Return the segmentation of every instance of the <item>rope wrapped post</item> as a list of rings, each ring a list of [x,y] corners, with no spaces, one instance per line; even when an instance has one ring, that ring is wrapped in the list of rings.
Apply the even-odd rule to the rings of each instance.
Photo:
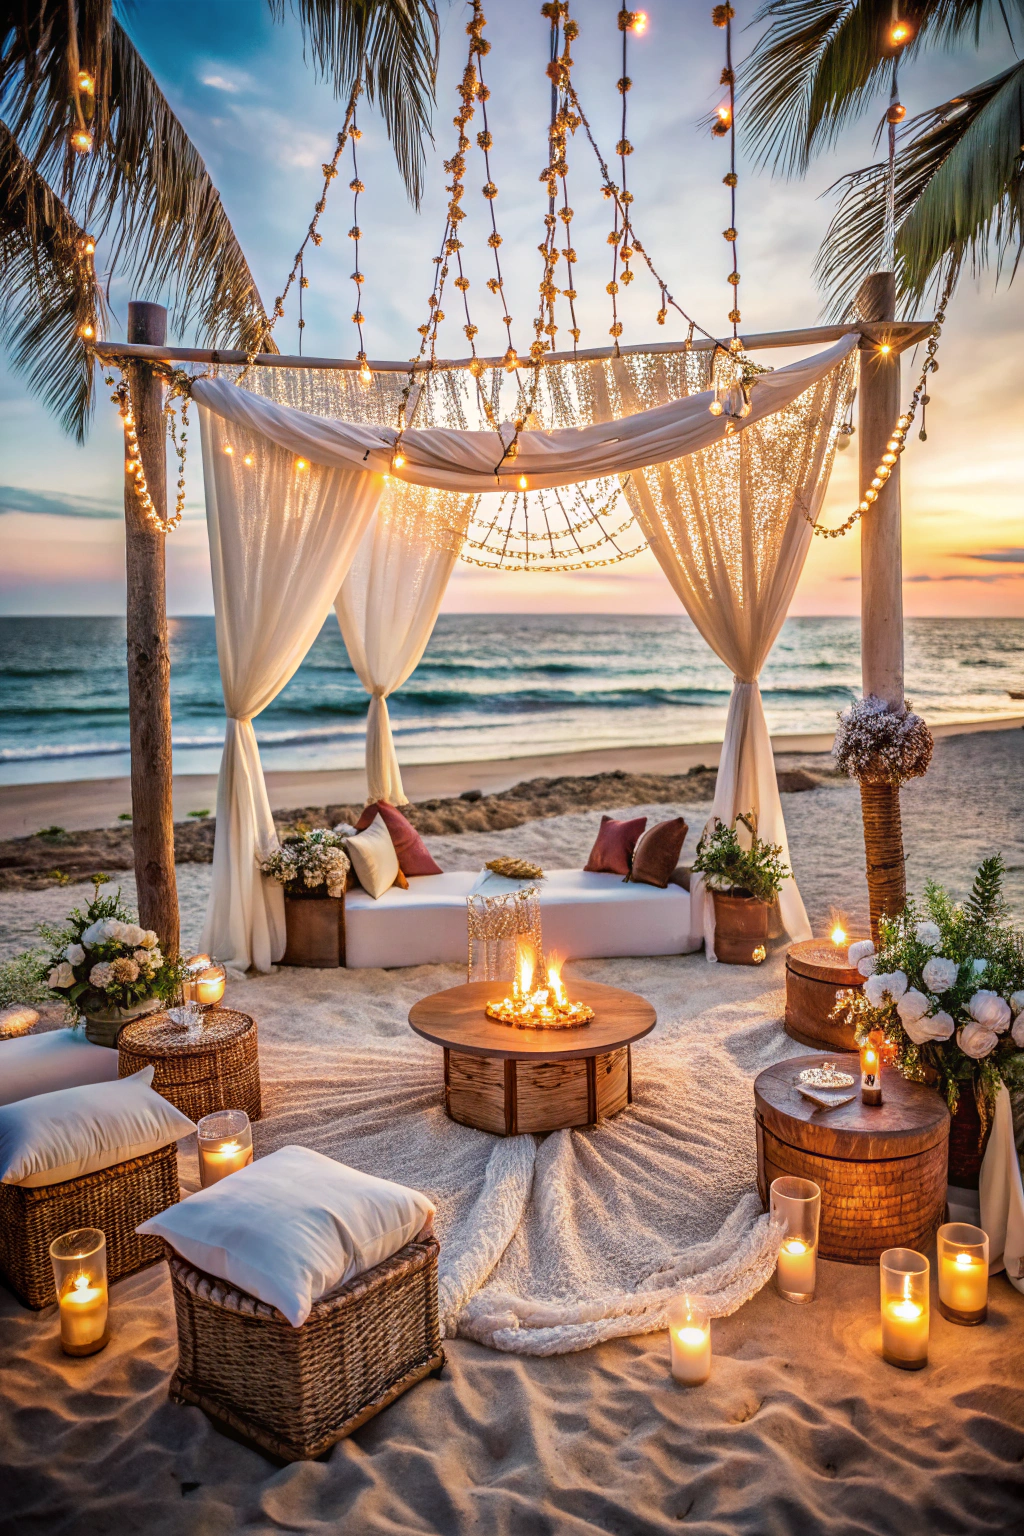
[[[879,918],[897,915],[906,904],[906,884],[905,855],[903,846],[899,786],[883,781],[860,780],[860,789],[870,909],[871,935],[877,945],[879,938]]]
[[[126,471],[125,496],[127,598],[127,659],[130,729],[133,848],[140,924],[157,932],[166,955],[176,956],[179,948],[179,917],[174,859],[170,682],[165,573],[165,535],[149,517],[141,502],[134,476]],[[130,392],[145,480],[159,516],[166,519],[166,432],[164,416],[164,386],[152,363],[135,359],[129,364]],[[128,341],[162,347],[166,338],[167,310],[158,304],[134,302],[129,305]]]

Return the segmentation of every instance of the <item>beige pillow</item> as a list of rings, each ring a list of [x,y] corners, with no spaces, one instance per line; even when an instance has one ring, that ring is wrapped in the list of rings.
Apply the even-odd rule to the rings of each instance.
[[[60,1183],[150,1153],[193,1133],[195,1124],[151,1087],[155,1068],[150,1065],[128,1078],[40,1094],[0,1107],[0,1181],[32,1188]]]
[[[361,886],[374,900],[378,899],[396,883],[401,872],[396,851],[386,824],[378,813],[364,831],[346,840],[345,847]]]
[[[65,1089],[106,1081],[116,1081],[118,1077],[118,1050],[89,1043],[77,1030],[62,1028],[39,1035],[31,1035],[0,1042],[0,1105]]]

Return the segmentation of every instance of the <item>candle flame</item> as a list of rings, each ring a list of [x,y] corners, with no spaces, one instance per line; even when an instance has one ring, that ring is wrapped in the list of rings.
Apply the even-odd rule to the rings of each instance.
[[[561,970],[564,962],[562,958],[556,955],[551,957],[547,971],[547,977],[550,991],[556,1005],[565,1006],[568,1001],[564,986],[561,980]]]
[[[521,999],[527,998],[531,992],[536,964],[536,957],[533,947],[528,944],[520,944],[517,948],[517,963],[514,996]]]
[[[90,1277],[83,1272],[75,1276],[73,1282],[74,1289],[79,1292],[86,1290],[90,1284]]]
[[[838,948],[846,945],[847,935],[842,926],[838,924],[833,930],[831,936],[831,940]]]
[[[971,1255],[967,1253],[961,1252],[956,1255],[954,1261],[958,1267],[969,1267],[973,1261]]]
[[[783,1245],[786,1252],[790,1254],[797,1255],[805,1254],[809,1250],[809,1246],[803,1239],[797,1238],[789,1238]]]

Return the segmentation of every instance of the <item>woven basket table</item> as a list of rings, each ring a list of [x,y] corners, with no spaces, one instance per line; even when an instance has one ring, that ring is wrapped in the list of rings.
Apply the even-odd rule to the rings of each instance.
[[[862,991],[864,978],[856,968],[849,965],[845,947],[841,948],[828,939],[813,939],[792,944],[787,952],[785,1030],[793,1038],[807,1046],[829,1051],[856,1051],[854,1028],[843,1019],[833,1019],[831,1015],[842,989]]]
[[[440,1339],[437,1288],[438,1243],[433,1237],[412,1243],[316,1302],[305,1324],[295,1329],[278,1310],[200,1271],[167,1248],[176,1315],[180,1359],[170,1384],[171,1399],[201,1407],[210,1417],[263,1450],[287,1462],[318,1457],[428,1375],[438,1374],[446,1361]]]
[[[883,1104],[875,1108],[863,1105],[859,1096],[859,1056],[835,1055],[834,1063],[854,1077],[855,1099],[835,1109],[821,1109],[798,1093],[797,1080],[801,1069],[823,1064],[820,1054],[784,1060],[758,1074],[754,1086],[757,1151],[758,1189],[766,1209],[771,1181],[786,1174],[811,1179],[822,1189],[819,1252],[823,1258],[858,1264],[874,1263],[887,1247],[921,1248],[944,1218],[950,1114],[941,1095],[934,1089],[909,1082],[893,1070],[882,1073]]]
[[[108,1280],[112,1283],[158,1261],[164,1252],[160,1238],[136,1234],[135,1227],[180,1200],[175,1142],[156,1151],[62,1183],[31,1188],[0,1182],[0,1272],[5,1283],[25,1305],[36,1310],[57,1302],[49,1246],[56,1237],[80,1228],[99,1228],[106,1236]]]
[[[119,1077],[126,1077],[152,1064],[155,1069],[152,1087],[194,1121],[217,1110],[228,1108],[244,1110],[251,1121],[261,1117],[261,1095],[256,1022],[247,1014],[227,1009],[209,1009],[202,1017],[197,1039],[162,1012],[136,1021],[123,1028],[118,1039]]]

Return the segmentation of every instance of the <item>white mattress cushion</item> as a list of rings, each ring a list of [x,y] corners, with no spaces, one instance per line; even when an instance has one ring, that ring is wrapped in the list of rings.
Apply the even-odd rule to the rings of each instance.
[[[0,1042],[0,1106],[25,1098],[94,1083],[118,1080],[118,1054],[116,1050],[92,1044],[76,1031],[63,1028],[38,1035],[29,1035]]]
[[[155,1068],[150,1065],[130,1077],[42,1094],[0,1107],[0,1181],[32,1187],[56,1184],[153,1152],[194,1132],[195,1124],[151,1087]]]
[[[577,959],[680,954],[698,946],[690,937],[690,901],[688,892],[672,883],[666,889],[624,882],[621,876],[577,870],[549,870],[539,886],[545,948],[567,959]],[[407,966],[434,963],[466,963],[467,954],[466,899],[478,878],[476,872],[446,872],[441,875],[410,878],[408,892],[390,891],[375,902],[360,891],[346,894],[346,963],[350,968]]]
[[[303,1325],[315,1301],[347,1280],[382,1262],[431,1227],[435,1207],[424,1194],[348,1167],[305,1147],[286,1146],[174,1205],[138,1226],[138,1232],[162,1236],[186,1261],[277,1308],[295,1328]]]

